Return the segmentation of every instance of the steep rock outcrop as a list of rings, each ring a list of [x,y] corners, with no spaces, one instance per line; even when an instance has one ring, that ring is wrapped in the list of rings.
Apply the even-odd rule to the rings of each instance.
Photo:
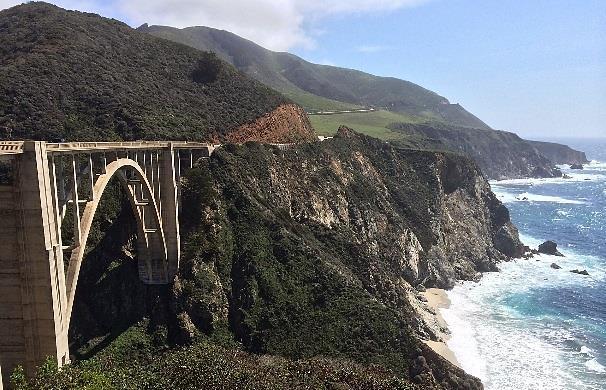
[[[455,279],[476,279],[481,271],[496,270],[497,263],[520,253],[522,247],[507,211],[492,193],[486,179],[470,159],[448,153],[403,150],[343,128],[335,139],[301,145],[285,151],[252,143],[241,146],[229,145],[217,151],[209,161],[201,161],[184,182],[184,205],[188,211],[183,220],[185,256],[180,281],[190,286],[175,296],[177,313],[195,317],[195,310],[188,302],[191,295],[225,303],[210,309],[207,322],[198,325],[199,329],[219,328],[227,322],[238,339],[251,351],[299,358],[319,355],[348,357],[361,362],[378,363],[422,385],[449,388],[479,388],[479,382],[436,355],[420,342],[419,337],[436,337],[415,311],[409,299],[416,285],[451,287]]]
[[[551,142],[535,141],[527,141],[544,156],[556,164],[584,164],[589,162],[584,152],[576,150],[566,145]]]
[[[531,177],[560,177],[561,173],[550,160],[537,151],[532,145],[515,134],[510,132],[494,130],[476,129],[437,123],[417,124],[395,123],[389,126],[393,130],[402,132],[410,136],[423,137],[433,142],[428,147],[435,150],[447,150],[465,155],[473,159],[481,169],[484,174],[491,179],[501,179]]]

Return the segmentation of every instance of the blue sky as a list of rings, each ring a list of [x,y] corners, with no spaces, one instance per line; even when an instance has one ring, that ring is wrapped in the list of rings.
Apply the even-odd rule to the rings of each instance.
[[[56,4],[68,8],[95,12],[122,20],[135,27],[145,22],[176,26],[206,25],[232,31],[274,50],[290,51],[310,61],[358,69],[378,75],[399,77],[419,84],[461,104],[494,128],[514,131],[526,137],[549,139],[569,136],[606,137],[606,0],[598,0],[284,0],[55,0]],[[16,4],[20,0],[0,0],[0,9]]]
[[[443,0],[430,2],[420,6],[375,14],[348,15],[312,23],[308,28],[321,30],[315,48],[296,48],[295,53],[309,60],[360,69],[376,74],[407,79],[439,93],[453,102],[459,102],[494,128],[512,130],[529,137],[606,136],[606,1],[517,1],[495,1]]]

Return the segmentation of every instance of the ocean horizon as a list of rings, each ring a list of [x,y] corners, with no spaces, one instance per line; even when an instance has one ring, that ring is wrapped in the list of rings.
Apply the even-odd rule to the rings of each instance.
[[[464,370],[480,378],[488,390],[511,389],[606,389],[606,228],[604,222],[606,215],[606,139],[566,139],[565,143],[576,149],[585,151],[591,163],[586,165],[584,170],[572,170],[567,166],[559,166],[570,178],[491,181],[492,189],[509,210],[513,221],[519,229],[521,240],[532,248],[547,240],[555,241],[564,257],[541,254],[527,260],[519,259],[500,265],[500,273],[485,273],[479,282],[461,282],[448,292],[451,307],[440,310],[452,333],[448,345]],[[571,270],[586,270],[590,276],[575,274]],[[553,263],[562,269],[551,268]]]

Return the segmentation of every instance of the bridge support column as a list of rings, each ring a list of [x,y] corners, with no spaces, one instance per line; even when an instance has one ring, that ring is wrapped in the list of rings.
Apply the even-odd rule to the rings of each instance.
[[[162,223],[165,235],[168,262],[169,266],[169,275],[173,276],[177,273],[180,256],[180,234],[179,229],[177,185],[176,181],[177,179],[175,163],[175,152],[171,142],[168,150],[164,150],[161,155],[160,170],[160,187]]]
[[[12,188],[12,199],[5,199],[4,204],[12,203],[13,212],[7,220],[5,227],[0,229],[0,240],[8,249],[0,254],[0,360],[4,370],[4,385],[8,385],[8,377],[17,364],[23,365],[28,376],[34,375],[36,367],[48,357],[56,358],[60,366],[69,361],[67,320],[65,310],[67,306],[63,259],[55,198],[52,182],[53,178],[49,168],[45,143],[32,141],[24,143],[24,152],[15,161],[15,176]]]

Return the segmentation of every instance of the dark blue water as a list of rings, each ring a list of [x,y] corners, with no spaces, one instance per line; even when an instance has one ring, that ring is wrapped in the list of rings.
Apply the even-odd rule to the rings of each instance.
[[[542,255],[533,260],[521,260],[503,265],[501,274],[487,274],[480,283],[462,283],[449,294],[453,304],[443,313],[454,334],[449,344],[465,369],[481,377],[488,389],[606,389],[606,162],[606,140],[579,141],[567,140],[570,145],[587,152],[589,158],[595,160],[582,171],[563,169],[573,179],[517,180],[492,183],[493,189],[507,206],[524,242],[533,247],[548,239],[556,241],[565,258]],[[587,270],[590,275],[584,276],[571,273],[573,269]],[[549,266],[556,262],[563,269],[555,270]]]

